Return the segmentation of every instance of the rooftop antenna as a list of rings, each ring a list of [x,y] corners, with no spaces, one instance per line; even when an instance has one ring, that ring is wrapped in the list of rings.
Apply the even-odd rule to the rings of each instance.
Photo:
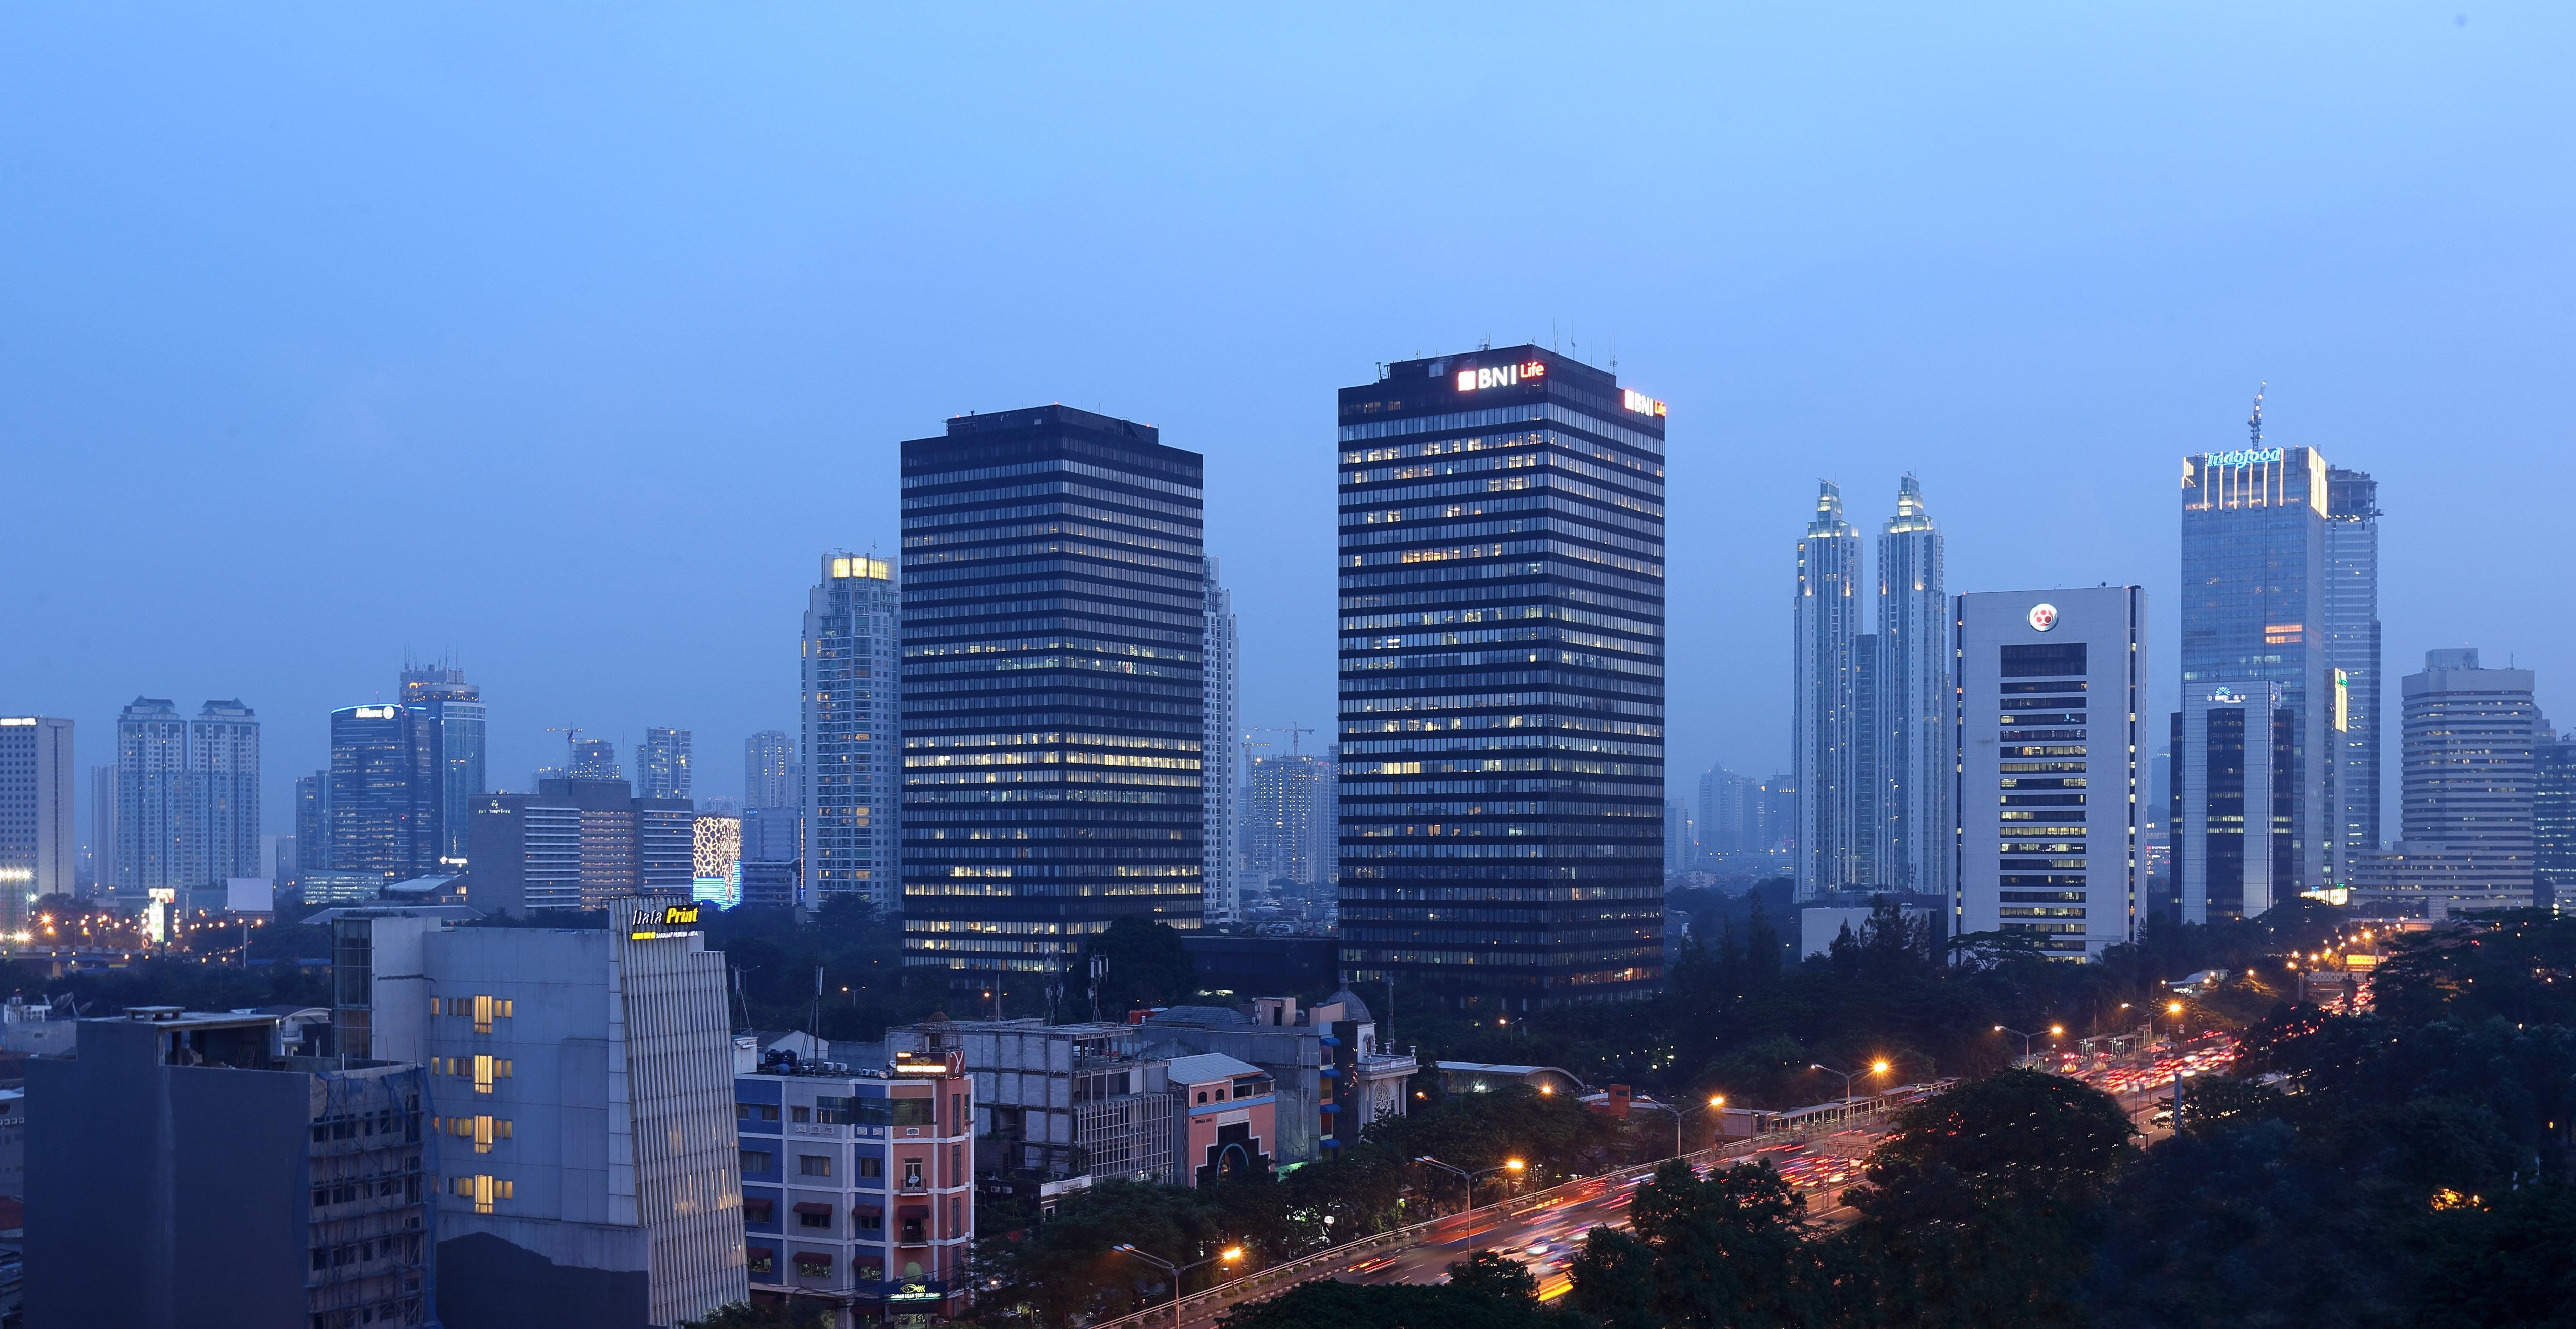
[[[2253,409],[2248,421],[2251,437],[2250,448],[2261,449],[2263,440],[2262,425],[2262,409],[2265,393],[2268,387],[2268,382],[2258,384],[2258,391],[2254,399]]]

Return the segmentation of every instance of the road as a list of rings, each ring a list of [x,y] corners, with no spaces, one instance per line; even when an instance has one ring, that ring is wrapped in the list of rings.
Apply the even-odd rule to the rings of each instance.
[[[1484,1212],[1445,1219],[1421,1243],[1377,1254],[1354,1254],[1348,1265],[1331,1266],[1299,1276],[1368,1284],[1435,1283],[1446,1279],[1446,1267],[1481,1250],[1494,1250],[1520,1261],[1539,1279],[1542,1299],[1552,1299],[1568,1291],[1567,1261],[1593,1227],[1628,1228],[1627,1207],[1645,1176],[1622,1180],[1602,1179],[1565,1186],[1542,1207],[1507,1217]],[[1829,1229],[1849,1224],[1857,1215],[1839,1196],[1859,1180],[1867,1155],[1885,1134],[1884,1120],[1727,1158],[1729,1163],[1767,1158],[1807,1198],[1809,1220]],[[2216,1071],[2234,1058],[2233,1044],[2215,1037],[2200,1039],[2181,1052],[2165,1051],[2146,1063],[2095,1070],[2060,1061],[2041,1068],[2079,1078],[2114,1095],[2130,1112],[2146,1144],[2164,1138],[2171,1130],[2152,1121],[2159,1098],[2169,1094],[2174,1078]],[[1154,1319],[1179,1329],[1204,1329],[1217,1323],[1226,1305],[1185,1306],[1177,1320]]]

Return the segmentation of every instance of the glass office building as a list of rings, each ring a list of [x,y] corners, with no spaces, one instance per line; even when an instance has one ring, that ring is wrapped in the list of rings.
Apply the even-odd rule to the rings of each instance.
[[[370,874],[388,882],[414,877],[424,871],[418,853],[426,839],[415,834],[422,808],[413,775],[418,760],[413,710],[399,704],[373,704],[335,709],[330,718],[330,763],[327,794],[331,870],[343,873]]]
[[[2268,901],[2328,886],[2339,838],[2332,799],[2332,772],[2342,754],[2326,617],[2328,570],[2328,466],[2314,448],[2261,446],[2258,412],[2254,447],[2186,457],[2182,475],[2180,652],[2185,709],[2260,692],[2270,714],[2266,728],[2247,739],[2261,756],[2269,729],[2277,725],[2267,803],[2251,815],[2272,817]],[[2186,834],[2175,851],[2188,890],[2202,864]],[[2208,771],[2178,770],[2177,781],[2187,789],[2203,789]],[[2176,811],[2177,831],[2214,812],[2185,807]],[[2248,895],[2248,914],[2260,914],[2264,897]],[[2176,720],[2175,737],[2197,720]],[[2245,834],[2260,835],[2266,828],[2249,825]]]
[[[1659,985],[1662,942],[1664,404],[1621,387],[1613,375],[1531,345],[1389,364],[1377,382],[1340,391],[1340,962],[1351,983],[1402,977],[1465,1005],[1509,1009],[1645,995]]]
[[[2382,839],[2382,626],[2377,612],[2378,526],[2377,482],[2368,473],[2329,467],[2326,535],[2328,580],[2324,601],[2327,662],[2339,687],[2343,726],[2332,741],[2337,755],[2331,769],[2340,850],[2344,862],[2380,851]]]
[[[1059,405],[952,418],[944,435],[902,443],[903,528],[902,679],[904,926],[907,964],[961,972],[1055,974],[1075,961],[1088,936],[1131,914],[1191,930],[1202,917],[1205,591],[1201,455],[1161,444],[1155,428]]]
[[[477,686],[466,682],[462,670],[441,666],[408,666],[399,675],[404,702],[410,713],[414,751],[412,773],[415,834],[421,839],[412,856],[419,871],[460,871],[466,866],[470,814],[476,800],[487,792],[485,767],[487,712]]]

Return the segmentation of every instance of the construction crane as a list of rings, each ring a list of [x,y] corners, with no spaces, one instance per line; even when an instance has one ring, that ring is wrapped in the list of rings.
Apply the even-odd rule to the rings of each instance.
[[[1246,733],[1269,732],[1285,733],[1291,736],[1291,756],[1300,755],[1299,746],[1302,736],[1317,733],[1316,728],[1292,724],[1285,727],[1254,727]],[[1252,745],[1247,738],[1247,751]]]

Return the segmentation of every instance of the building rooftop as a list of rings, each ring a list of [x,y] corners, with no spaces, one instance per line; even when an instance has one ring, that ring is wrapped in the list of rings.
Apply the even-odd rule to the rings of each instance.
[[[1198,1084],[1247,1076],[1267,1075],[1261,1068],[1224,1054],[1209,1053],[1176,1058],[1171,1061],[1167,1073],[1172,1084]]]

